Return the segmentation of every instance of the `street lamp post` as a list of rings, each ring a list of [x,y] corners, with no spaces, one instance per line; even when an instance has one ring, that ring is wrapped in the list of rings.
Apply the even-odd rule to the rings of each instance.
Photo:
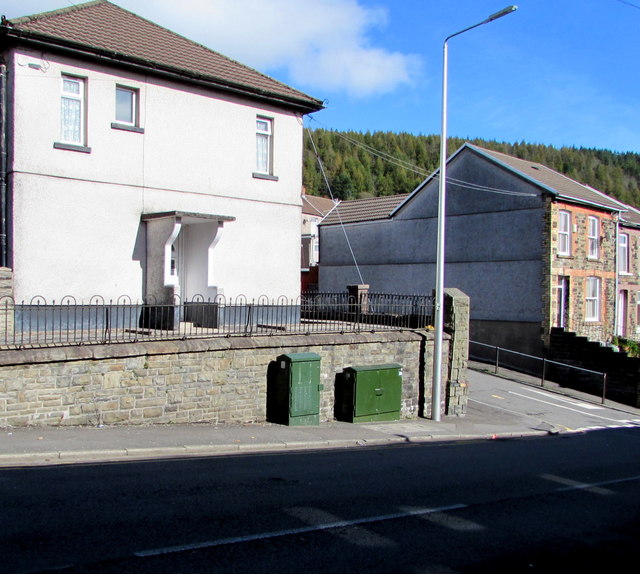
[[[444,281],[446,190],[447,128],[447,86],[448,64],[448,41],[452,38],[514,12],[518,6],[512,5],[492,15],[483,21],[450,35],[445,40],[443,46],[442,110],[438,205],[437,226],[436,279],[435,310],[435,324],[434,359],[432,397],[432,420],[439,421],[441,417],[440,408],[440,384],[442,372],[442,349],[444,308]]]

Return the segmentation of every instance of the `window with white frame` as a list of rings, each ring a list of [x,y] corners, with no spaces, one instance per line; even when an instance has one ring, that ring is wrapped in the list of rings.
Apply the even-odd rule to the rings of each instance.
[[[560,210],[558,218],[558,250],[557,248],[558,255],[562,255],[567,256],[571,255],[571,213],[568,211]]]
[[[598,217],[590,216],[588,218],[588,258],[597,259],[599,255],[599,234],[600,236],[599,228],[600,226]]]
[[[120,123],[133,126],[138,125],[138,91],[135,89],[122,86],[116,86],[116,107],[115,120]]]
[[[273,119],[258,116],[256,119],[256,172],[260,174],[272,174],[272,159],[273,137]]]
[[[81,146],[85,146],[85,101],[86,97],[85,80],[81,78],[69,76],[62,76],[61,109],[61,141],[66,144]]]
[[[585,321],[600,321],[600,302],[601,280],[599,277],[587,277],[586,290],[586,299]]]
[[[618,273],[629,274],[629,235],[625,233],[620,233],[618,240]]]

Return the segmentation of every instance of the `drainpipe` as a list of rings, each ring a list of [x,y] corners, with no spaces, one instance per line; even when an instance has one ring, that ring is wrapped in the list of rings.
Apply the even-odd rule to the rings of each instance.
[[[3,60],[0,64],[0,267],[7,267],[7,160],[7,66]]]
[[[612,338],[618,335],[619,319],[619,270],[619,227],[620,211],[616,220],[615,247],[615,254],[614,258],[615,270],[615,286],[614,309],[614,330],[612,336]]]

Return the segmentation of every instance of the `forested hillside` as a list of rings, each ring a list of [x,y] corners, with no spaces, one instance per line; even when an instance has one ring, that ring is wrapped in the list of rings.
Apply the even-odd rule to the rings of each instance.
[[[439,136],[417,136],[406,133],[381,132],[365,133],[316,129],[305,133],[304,158],[304,183],[307,193],[313,195],[329,195],[315,154],[314,143],[320,157],[334,197],[342,199],[353,199],[410,192],[429,174],[439,166]],[[617,153],[606,150],[564,147],[559,148],[522,142],[511,144],[492,141],[472,140],[475,145],[543,164],[580,182],[589,185],[626,203],[640,207],[640,153]],[[449,155],[466,141],[451,137],[448,142]]]

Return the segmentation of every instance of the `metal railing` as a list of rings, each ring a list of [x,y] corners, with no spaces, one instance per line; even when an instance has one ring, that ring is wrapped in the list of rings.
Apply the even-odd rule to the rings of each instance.
[[[593,394],[601,394],[601,404],[605,404],[607,389],[607,373],[592,370],[548,359],[543,357],[539,357],[496,346],[470,340],[469,353],[469,358],[477,361],[494,365],[495,374],[500,374],[500,367],[529,375],[536,376],[535,370],[540,380],[540,386],[544,388],[545,382],[571,383],[571,378],[576,379],[575,375],[584,375],[595,378],[593,382],[600,388],[600,393],[589,393]],[[492,355],[472,352],[473,345],[491,351]],[[584,392],[589,392],[589,388],[593,389],[593,384],[586,387]]]
[[[183,302],[176,297],[171,303],[158,303],[152,300],[134,301],[127,297],[107,301],[100,297],[93,297],[87,302],[78,302],[72,297],[65,297],[58,302],[36,297],[27,302],[18,303],[7,297],[0,299],[0,349],[19,349],[39,347],[132,342],[156,340],[241,336],[264,336],[280,334],[342,333],[347,332],[395,330],[426,327],[432,320],[433,300],[428,296],[397,295],[369,293],[366,300],[358,300],[343,293],[308,292],[295,299],[280,297],[273,299],[265,296],[252,299],[242,296],[230,299],[220,296],[213,299],[198,297]]]

